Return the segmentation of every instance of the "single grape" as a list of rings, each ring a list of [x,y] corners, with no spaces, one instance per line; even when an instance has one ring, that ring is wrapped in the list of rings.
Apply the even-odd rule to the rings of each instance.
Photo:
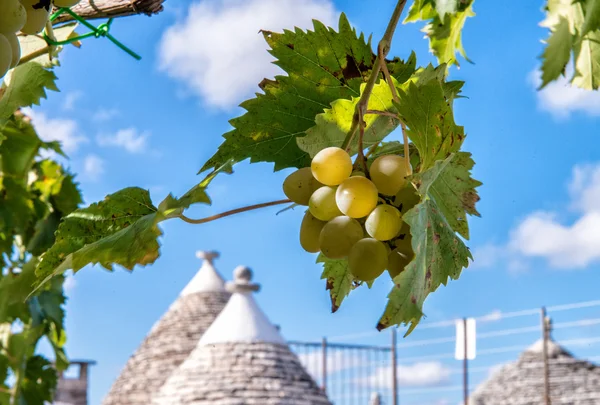
[[[385,269],[388,263],[388,255],[384,243],[372,238],[364,238],[354,244],[349,254],[348,261],[348,265],[351,272],[358,280],[365,281],[370,281],[375,279],[381,275]]]
[[[358,221],[347,216],[338,216],[326,223],[321,232],[319,240],[320,248],[321,252],[327,257],[333,259],[340,259],[348,256],[350,250],[354,244],[364,237],[364,232],[362,227]]]
[[[72,7],[79,3],[80,0],[54,0],[53,4],[57,7],[62,7],[67,8]]]
[[[312,215],[316,218],[323,221],[328,221],[337,216],[342,215],[342,213],[336,204],[336,187],[323,186],[317,189],[311,196],[309,202],[309,209]]]
[[[347,152],[340,148],[336,147],[328,147],[317,153],[312,160],[311,165],[312,175],[320,182],[329,186],[336,186],[349,177],[352,171],[352,162],[350,157]]]
[[[391,196],[395,195],[401,188],[405,186],[407,182],[405,178],[406,176],[411,174],[412,170],[407,173],[407,169],[404,157],[393,155],[384,155],[377,158],[370,166],[370,173],[371,179],[381,194]]]
[[[43,7],[36,9],[33,8],[33,6],[39,3],[39,0],[21,0],[21,2],[25,8],[27,16],[24,26],[20,29],[23,34],[33,35],[37,34],[43,30],[45,26],[49,16],[49,8]]]
[[[402,247],[398,247],[391,252],[388,257],[388,262],[387,269],[389,274],[392,279],[399,275],[404,269],[412,260],[414,257],[414,253],[411,248],[407,251],[404,246]]]
[[[413,185],[410,183],[404,187],[395,195],[394,204],[395,206],[399,207],[400,211],[402,215],[412,208],[420,202],[420,197]]]
[[[378,199],[377,189],[371,181],[365,177],[356,176],[346,179],[338,188],[336,194],[336,201],[339,208],[343,213],[353,218],[361,218],[367,216],[376,207]]]
[[[0,34],[0,78],[4,77],[4,76],[8,71],[12,62],[12,48],[10,43],[8,39],[4,35]]]
[[[300,229],[300,243],[303,249],[308,252],[313,253],[319,252],[320,249],[319,244],[319,237],[323,228],[326,223],[315,218],[310,212],[306,212],[303,218]]]
[[[308,205],[311,196],[315,190],[323,186],[323,184],[319,183],[313,176],[310,168],[306,167],[298,170],[290,174],[283,182],[283,190],[285,195],[296,204],[304,205]]]
[[[11,45],[12,55],[12,62],[10,66],[10,68],[14,68],[19,63],[21,55],[21,50],[19,41],[17,35],[14,33],[10,34],[4,34],[4,35],[10,44]]]
[[[398,209],[390,205],[384,204],[377,206],[368,216],[365,223],[365,227],[368,234],[372,237],[378,240],[383,241],[391,240],[399,234],[403,221],[400,213]]]
[[[24,26],[27,17],[25,7],[17,0],[0,0],[0,10],[3,10],[0,14],[0,34],[12,34],[18,32]]]

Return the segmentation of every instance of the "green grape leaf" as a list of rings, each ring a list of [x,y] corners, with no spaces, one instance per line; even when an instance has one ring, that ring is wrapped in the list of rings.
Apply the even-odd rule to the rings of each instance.
[[[35,105],[39,105],[40,100],[46,97],[46,89],[58,91],[55,82],[57,78],[53,71],[44,67],[38,63],[34,62],[28,62],[13,69],[5,79],[4,85],[0,89],[0,127],[4,124],[7,119],[19,108]]]
[[[23,379],[22,379],[19,393],[22,398],[18,403],[31,404],[42,404],[52,402],[58,379],[57,373],[50,361],[42,356],[37,355],[28,358]]]
[[[560,21],[554,29],[550,37],[547,42],[547,45],[542,54],[542,82],[539,88],[542,88],[552,81],[557,79],[562,74],[564,74],[566,66],[571,56],[572,41],[573,37],[570,31],[568,20],[561,15]]]
[[[159,245],[157,238],[163,234],[157,225],[165,216],[152,203],[148,191],[135,187],[129,187],[107,196],[103,201],[75,211],[64,218],[57,231],[55,244],[42,256],[36,270],[36,289],[53,277],[69,269],[76,272],[88,264],[99,264],[108,270],[113,270],[113,265],[117,264],[131,271],[136,264],[145,265],[153,263],[159,256]]]
[[[421,171],[427,170],[434,165],[435,161],[445,159],[452,153],[458,151],[465,137],[464,128],[455,124],[451,104],[445,97],[442,84],[434,78],[426,82],[422,82],[420,86],[410,81],[398,91],[399,103],[395,106],[407,127],[407,136],[418,149],[421,162],[420,167]]]
[[[585,18],[581,29],[580,36],[585,37],[588,33],[593,31],[600,30],[600,0],[587,0],[585,3]]]
[[[435,200],[439,209],[452,229],[468,240],[470,236],[467,218],[467,214],[477,216],[481,216],[474,206],[480,199],[475,189],[480,186],[481,182],[471,178],[470,172],[475,164],[469,152],[458,152],[444,160],[437,161],[433,167],[425,172],[416,174],[411,179],[417,184],[422,195],[428,195]]]
[[[61,214],[57,212],[53,212],[45,218],[38,221],[35,226],[33,235],[27,245],[27,251],[34,255],[38,256],[42,254],[52,246],[55,240],[55,233],[60,223],[61,218]]]
[[[306,131],[306,136],[295,139],[299,147],[312,157],[321,150],[330,146],[340,147],[350,130],[354,114],[360,98],[358,95],[350,100],[340,99],[331,103],[331,107],[315,117],[316,125]],[[387,116],[372,114],[368,114],[363,118],[366,124],[363,142],[363,147],[368,147],[382,140],[399,125],[399,120]],[[383,79],[373,87],[367,110],[376,110],[388,112],[395,114],[396,110],[392,102],[392,96],[389,86]],[[355,135],[351,148],[351,155],[358,151],[358,135]],[[362,84],[360,89],[362,93],[366,84]]]
[[[270,53],[277,59],[274,63],[286,72],[287,76],[276,76],[275,80],[265,79],[259,85],[265,94],[258,93],[255,97],[240,104],[247,112],[243,115],[230,121],[234,129],[224,135],[225,140],[215,155],[204,164],[201,171],[218,167],[230,160],[238,162],[249,158],[251,162],[273,162],[276,171],[289,167],[306,167],[310,162],[310,157],[295,143],[295,138],[301,136],[314,125],[315,116],[330,106],[333,101],[340,99],[348,99],[359,95],[360,85],[366,81],[376,58],[372,51],[371,43],[366,41],[363,34],[359,36],[350,25],[345,15],[341,13],[338,32],[314,20],[314,31],[297,29],[280,33],[263,31],[264,37],[270,47]],[[413,56],[405,63],[398,58],[389,62],[388,67],[398,77],[405,77],[414,67],[416,60]]]
[[[572,80],[572,84],[583,89],[590,90],[597,90],[600,86],[600,29],[587,34],[586,39],[576,43],[574,47],[575,69],[575,74]]]
[[[323,263],[323,271],[321,279],[326,279],[326,288],[330,293],[333,313],[337,311],[341,305],[343,301],[354,287],[354,280],[355,280],[348,267],[348,263],[346,259],[330,259],[321,254],[317,258],[317,263]]]
[[[420,21],[430,21],[422,30],[430,40],[430,49],[437,58],[440,63],[445,63],[449,65],[455,64],[459,66],[456,56],[457,51],[466,60],[470,62],[466,55],[462,42],[462,32],[467,18],[475,16],[472,6],[474,1],[448,0],[415,0],[409,11],[404,23]]]
[[[549,53],[548,59],[543,59],[542,72],[544,76],[544,68],[554,74],[546,76],[559,78],[555,73],[557,69],[556,65],[561,65],[564,61],[567,46],[573,53],[573,61],[575,73],[571,79],[571,84],[577,87],[588,90],[596,90],[600,85],[600,30],[598,26],[600,18],[598,11],[599,5],[597,0],[576,1],[566,0],[548,0],[545,7],[546,16],[540,25],[549,28],[552,33],[551,38],[559,33],[552,42],[548,41],[547,48],[543,55]],[[564,20],[568,21],[569,37],[566,32],[566,24]],[[550,63],[555,69],[548,68]],[[555,57],[556,61],[549,59]]]
[[[394,286],[388,297],[388,304],[377,326],[378,331],[393,325],[410,324],[406,335],[410,334],[421,320],[423,304],[427,296],[438,288],[441,284],[446,285],[449,278],[456,279],[460,276],[462,269],[468,267],[468,259],[472,257],[468,249],[451,228],[436,203],[433,199],[425,199],[406,213],[403,218],[410,227],[412,236],[412,246],[415,253],[415,257],[398,276],[394,277]]]

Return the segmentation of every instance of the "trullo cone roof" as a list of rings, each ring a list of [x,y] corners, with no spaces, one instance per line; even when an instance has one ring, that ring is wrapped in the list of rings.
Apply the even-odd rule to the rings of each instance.
[[[493,374],[490,379],[481,384],[472,394],[469,404],[476,405],[535,405],[544,404],[544,381],[543,342],[541,339],[521,354],[517,362],[508,364],[504,366]],[[549,364],[550,400],[553,405],[563,404],[574,405],[600,405],[600,367],[586,361],[576,359],[572,355],[553,340],[548,340],[547,345]]]
[[[225,306],[230,296],[225,287],[225,283],[213,266],[213,260],[219,256],[216,252],[197,252],[197,256],[204,261],[199,271],[182,291],[177,299],[157,323],[153,326],[148,335],[137,350],[130,358],[104,400],[102,405],[148,405],[168,377],[189,355],[196,346],[201,337]]]
[[[275,326],[271,324],[254,300],[252,292],[258,290],[258,285],[251,283],[251,271],[244,267],[238,267],[234,273],[235,281],[226,286],[234,293],[225,308],[201,339],[196,348],[182,364],[168,379],[154,400],[154,405],[332,405],[327,398],[302,366],[295,354],[291,351]]]

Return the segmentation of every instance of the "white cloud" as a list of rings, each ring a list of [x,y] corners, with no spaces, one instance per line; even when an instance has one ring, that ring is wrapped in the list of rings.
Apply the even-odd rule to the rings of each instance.
[[[73,290],[75,287],[77,283],[72,274],[66,276],[65,280],[63,284],[63,289],[66,291],[64,292],[69,292]]]
[[[500,259],[506,255],[506,249],[502,246],[491,243],[486,244],[478,247],[475,247],[472,251],[473,259],[473,263],[469,265],[469,269],[484,269],[489,268],[495,265]]]
[[[49,118],[43,113],[34,111],[27,107],[23,112],[31,118],[32,123],[41,139],[45,141],[59,141],[64,152],[68,154],[75,152],[79,148],[80,144],[87,142],[87,138],[81,134],[80,130],[76,121],[69,119],[53,118]]]
[[[312,18],[317,19],[330,26],[337,20],[337,13],[332,2],[325,0],[206,0],[199,3],[195,2],[189,8],[186,18],[177,22],[164,33],[159,48],[160,69],[189,86],[191,91],[204,98],[207,104],[222,108],[232,107],[259,89],[257,85],[264,77],[271,77],[282,72],[278,67],[271,63],[274,58],[266,51],[267,46],[262,36],[258,33],[260,29],[280,31],[284,28],[290,29],[296,26],[303,28],[312,28]]]
[[[74,108],[76,103],[83,95],[84,94],[80,91],[72,91],[74,92],[70,92],[65,95],[63,105],[63,109],[67,111],[72,111]]]
[[[107,108],[99,108],[92,116],[92,120],[96,121],[97,122],[102,122],[107,121],[119,115],[119,110],[115,108],[105,109]]]
[[[417,387],[436,386],[444,384],[450,381],[451,370],[439,362],[419,362],[409,365],[401,365],[397,366],[397,377],[398,385],[402,387]],[[366,378],[357,380],[358,384],[366,385],[383,389],[387,389],[391,388],[392,378],[392,366],[378,367],[373,374]]]
[[[593,165],[578,165],[573,168],[572,179],[568,187],[571,199],[570,207],[576,211],[578,217],[569,224],[562,220],[564,213],[554,212],[538,211],[529,215],[512,231],[509,246],[513,251],[525,256],[546,258],[552,267],[564,269],[572,269],[583,268],[595,262],[600,262],[600,163]]]
[[[122,129],[113,134],[101,134],[97,136],[97,141],[100,146],[113,146],[120,147],[131,153],[140,153],[145,151],[147,146],[147,139],[150,133],[146,132],[140,132],[135,128],[130,128]]]
[[[562,119],[568,118],[571,113],[579,111],[592,116],[600,116],[600,92],[584,90],[570,85],[568,78],[572,76],[572,68],[567,69],[567,77],[561,76],[559,79],[550,83],[542,90],[537,92],[538,105],[541,109],[549,112],[557,118]],[[530,75],[529,80],[536,89],[541,83],[539,70],[534,70]]]
[[[84,173],[89,179],[96,180],[104,173],[105,169],[104,160],[97,156],[92,154],[85,157],[84,162]]]

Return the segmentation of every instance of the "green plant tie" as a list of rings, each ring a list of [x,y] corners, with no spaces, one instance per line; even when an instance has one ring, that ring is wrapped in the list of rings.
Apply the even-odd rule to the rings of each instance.
[[[141,60],[141,56],[140,56],[120,42],[113,36],[109,32],[114,18],[109,18],[107,22],[101,24],[97,27],[93,25],[75,13],[69,8],[61,8],[51,15],[49,20],[52,22],[59,16],[64,13],[69,14],[74,19],[84,26],[88,28],[91,32],[61,41],[57,41],[52,39],[44,32],[44,38],[47,43],[55,46],[66,45],[86,38],[93,37],[98,38],[105,37],[107,38],[122,50],[129,54],[137,60]]]

